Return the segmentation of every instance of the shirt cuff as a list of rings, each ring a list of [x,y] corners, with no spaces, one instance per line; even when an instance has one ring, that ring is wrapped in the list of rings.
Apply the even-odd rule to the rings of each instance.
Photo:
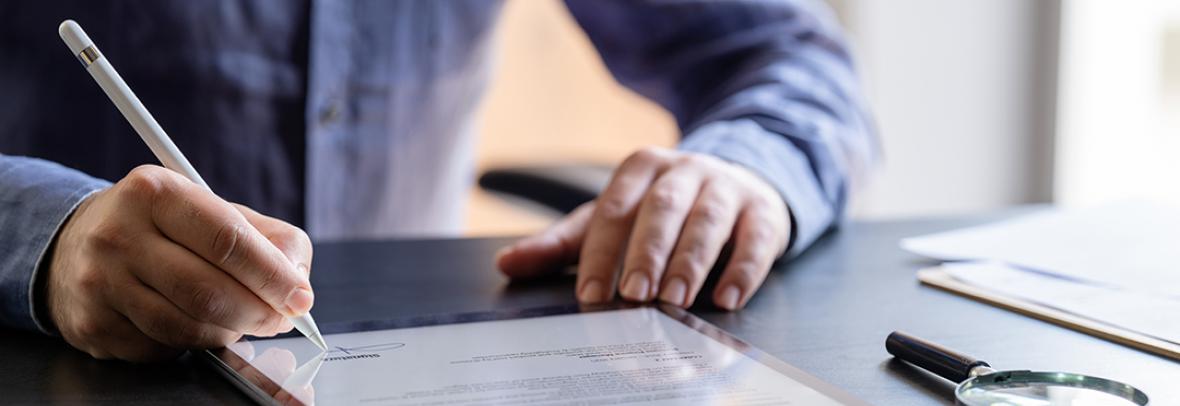
[[[38,272],[48,260],[48,250],[62,225],[82,201],[96,191],[109,186],[109,182],[90,177],[80,172],[44,160],[0,155],[0,249],[3,253],[0,258],[0,322],[13,327],[53,334],[51,326],[43,322],[45,315],[37,314],[36,295]]]
[[[829,229],[837,219],[840,209],[824,197],[808,157],[780,134],[770,132],[750,119],[741,119],[732,121],[718,121],[701,126],[684,137],[679,146],[679,150],[708,154],[742,166],[757,174],[777,190],[787,205],[792,222],[792,236],[786,257],[793,257],[802,252]]]

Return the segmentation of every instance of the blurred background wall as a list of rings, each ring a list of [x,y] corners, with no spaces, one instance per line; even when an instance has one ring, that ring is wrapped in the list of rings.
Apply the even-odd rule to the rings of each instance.
[[[1180,1],[1133,0],[1113,2],[1098,0],[1071,0],[1063,3],[1062,18],[1060,102],[1055,195],[1058,202],[1068,205],[1092,205],[1113,200],[1140,198],[1180,205],[1180,95]]]
[[[851,37],[861,68],[861,79],[880,127],[886,161],[857,203],[853,214],[872,218],[953,214],[992,209],[1019,203],[1049,201],[1052,197],[1053,96],[1055,88],[1057,2],[1050,1],[1006,0],[844,0],[834,3]]]
[[[491,167],[578,162],[614,165],[638,148],[647,145],[673,146],[679,135],[672,118],[657,105],[627,90],[613,80],[592,45],[559,0],[511,0],[506,3],[498,29],[498,67],[483,107],[481,134],[477,149],[479,171]],[[475,188],[472,192],[468,231],[470,235],[519,234],[541,229],[553,219],[507,203]]]
[[[1015,204],[1046,202],[1081,205],[1139,196],[1180,201],[1180,188],[1173,179],[1180,169],[1180,2],[1079,0],[831,0],[831,4],[849,33],[866,94],[878,120],[885,158],[871,183],[853,203],[853,217],[874,219],[947,215],[992,210]],[[666,112],[614,83],[586,38],[558,0],[515,0],[508,2],[499,29],[500,65],[484,107],[478,162],[481,168],[569,161],[614,164],[640,145],[673,145],[678,133]],[[474,190],[472,196],[469,235],[523,233],[542,227],[550,220]]]

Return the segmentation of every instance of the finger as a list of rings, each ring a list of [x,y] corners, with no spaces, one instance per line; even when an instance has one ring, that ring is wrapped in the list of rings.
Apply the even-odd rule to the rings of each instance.
[[[193,349],[202,349],[223,347],[237,340],[242,334],[208,323],[201,322],[189,316],[157,292],[145,285],[136,283],[122,286],[122,293],[110,298],[116,310],[123,314],[141,331],[153,340],[174,348]]]
[[[312,262],[313,248],[312,243],[307,233],[299,228],[281,220],[261,214],[244,205],[234,204],[235,208],[263,235],[291,261],[304,276],[308,276]]]
[[[170,347],[152,339],[139,330],[126,316],[117,315],[118,319],[113,325],[109,335],[104,336],[105,345],[116,358],[133,362],[156,362],[174,359],[184,352],[184,350]]]
[[[668,261],[689,211],[701,188],[703,175],[699,170],[688,167],[677,167],[664,172],[650,187],[640,205],[627,247],[619,291],[623,298],[632,301],[646,302],[654,297]]]
[[[773,222],[765,220],[777,214],[762,205],[748,205],[739,216],[735,233],[733,254],[722,275],[714,292],[713,300],[718,307],[728,310],[736,310],[742,308],[764,280],[777,253],[780,239],[778,235],[787,230],[773,230]]]
[[[67,327],[70,331],[61,331],[72,346],[89,354],[96,359],[121,359],[136,362],[141,362],[170,359],[178,355],[183,351],[168,347],[146,337],[127,319],[111,308],[103,305],[94,305],[84,316],[80,316],[75,323]]]
[[[262,336],[274,335],[279,332],[285,319],[248,289],[236,280],[186,249],[164,238],[145,239],[140,265],[133,265],[130,270],[142,282],[164,296],[170,302],[196,321],[211,323],[229,330]]]
[[[540,276],[562,266],[577,262],[586,230],[594,210],[594,204],[590,202],[580,206],[567,216],[541,233],[520,240],[496,254],[496,261],[500,270],[508,276],[516,278]]]
[[[685,224],[667,267],[660,292],[660,300],[670,304],[687,308],[691,306],[710,272],[714,266],[724,246],[731,236],[739,210],[737,195],[730,186],[719,182],[706,182],[688,215]]]
[[[586,303],[596,303],[609,301],[614,293],[616,271],[621,261],[621,254],[635,216],[636,208],[644,193],[663,166],[667,154],[653,149],[646,149],[631,156],[617,169],[611,182],[595,202],[595,211],[591,219],[580,256],[577,280],[577,293],[579,301]]]
[[[303,315],[312,306],[313,298],[307,278],[299,274],[288,258],[263,236],[233,207],[206,190],[173,174],[169,175],[156,173],[153,178],[137,182],[139,188],[151,188],[152,220],[164,235],[195,253],[232,276],[282,314],[292,316]]]

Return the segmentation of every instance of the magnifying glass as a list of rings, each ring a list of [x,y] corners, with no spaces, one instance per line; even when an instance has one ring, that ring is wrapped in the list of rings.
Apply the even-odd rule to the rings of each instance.
[[[1131,405],[1147,405],[1149,400],[1145,393],[1127,384],[1101,378],[1069,373],[1019,370],[1015,371],[996,371],[986,362],[950,350],[938,345],[904,333],[895,331],[889,335],[886,341],[886,349],[892,355],[958,384],[955,390],[956,404],[970,406],[1015,406],[1038,405],[1050,406]]]

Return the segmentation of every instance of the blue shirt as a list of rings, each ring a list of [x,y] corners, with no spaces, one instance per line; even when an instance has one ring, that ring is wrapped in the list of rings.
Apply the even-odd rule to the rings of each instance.
[[[490,0],[395,1],[165,1],[124,3],[77,0],[56,3],[6,2],[0,5],[0,56],[0,166],[0,324],[46,330],[35,315],[37,271],[58,228],[82,199],[154,158],[56,36],[55,27],[65,18],[77,19],[219,195],[304,227],[316,240],[458,233],[473,172],[473,115],[489,78],[491,35],[502,2]],[[798,253],[842,217],[851,183],[870,165],[876,147],[843,38],[830,13],[820,3],[786,0],[567,0],[567,5],[618,81],[671,111],[683,133],[679,149],[714,155],[749,168],[776,187],[793,212],[795,238],[790,253]]]

